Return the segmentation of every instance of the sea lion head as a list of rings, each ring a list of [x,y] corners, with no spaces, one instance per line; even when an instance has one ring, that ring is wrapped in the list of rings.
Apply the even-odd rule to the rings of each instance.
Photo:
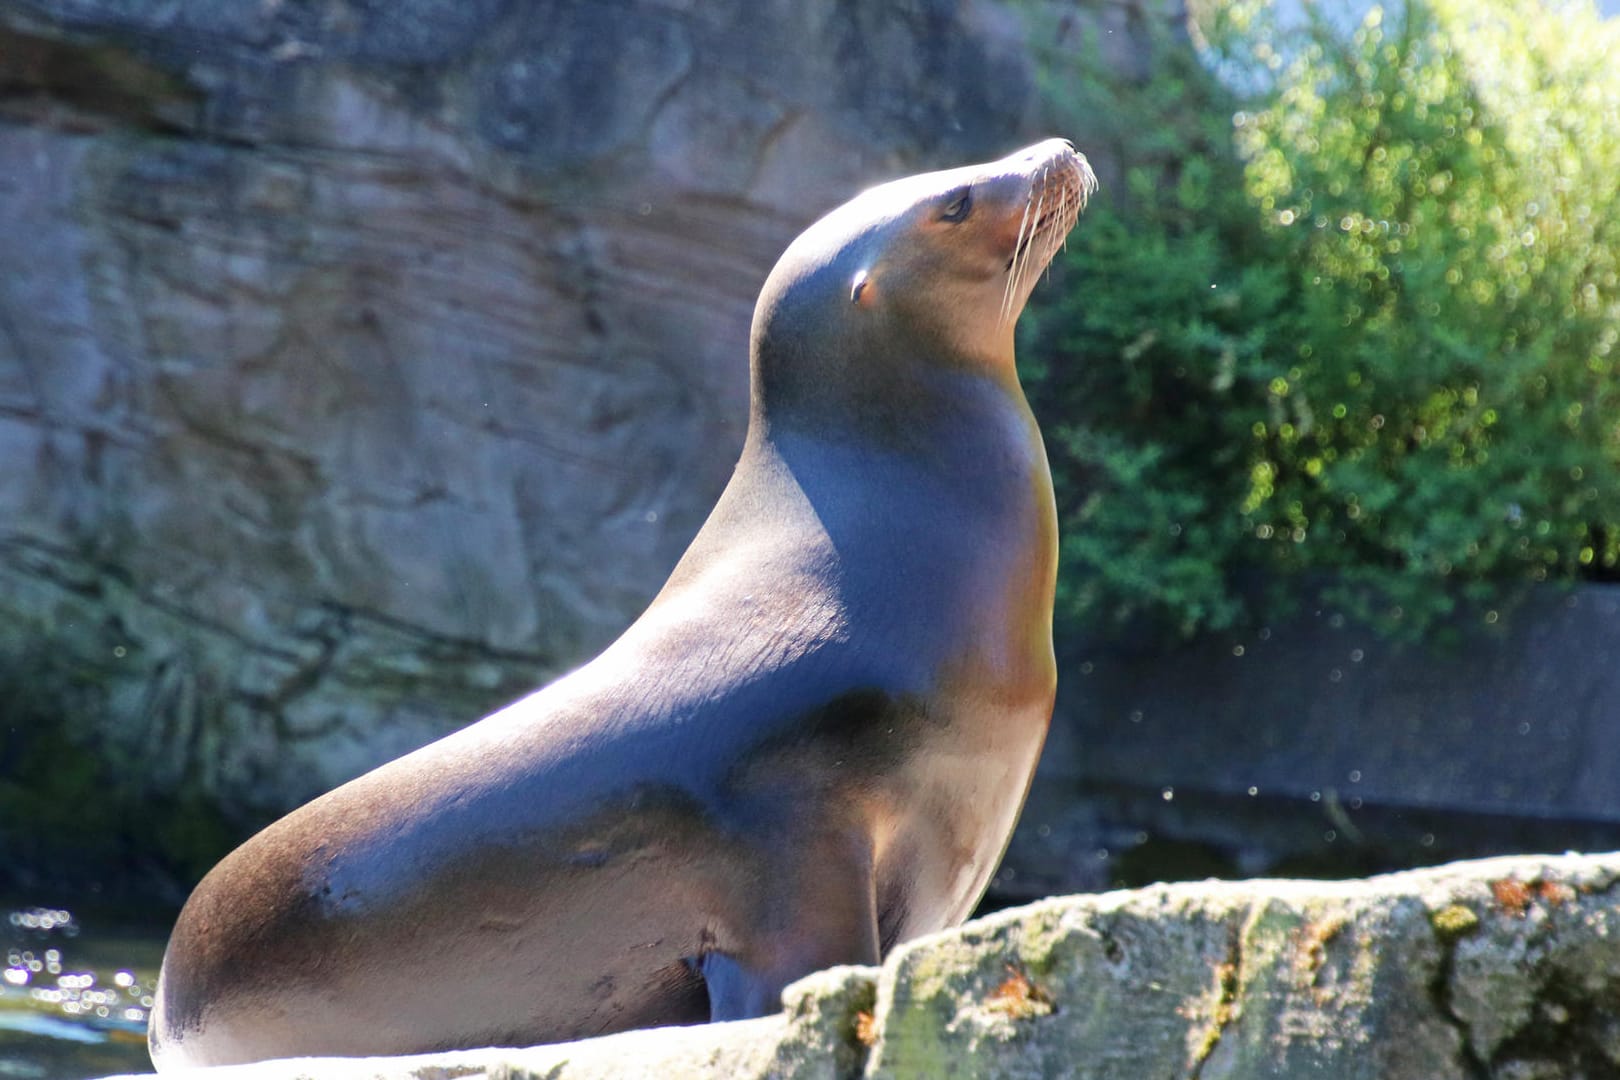
[[[1067,140],[1049,139],[992,162],[907,177],[869,189],[817,221],[788,247],[765,283],[755,312],[752,338],[756,398],[817,399],[842,389],[867,398],[883,389],[908,364],[925,363],[992,371],[1010,378],[1013,364],[1013,326],[1039,276],[1061,245],[1097,183],[1087,161]]]

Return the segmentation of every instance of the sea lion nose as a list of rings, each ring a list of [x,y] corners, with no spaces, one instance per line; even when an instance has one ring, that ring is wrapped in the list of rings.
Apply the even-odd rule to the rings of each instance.
[[[1077,152],[1071,141],[1065,138],[1049,138],[1014,153],[1011,157],[1021,163],[1044,162],[1056,157],[1072,155]]]

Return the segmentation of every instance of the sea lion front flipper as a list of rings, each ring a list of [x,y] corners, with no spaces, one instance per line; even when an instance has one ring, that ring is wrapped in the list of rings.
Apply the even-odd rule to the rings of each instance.
[[[733,951],[709,950],[696,962],[708,988],[711,1022],[754,1018],[780,1011],[782,989],[806,975],[837,965],[877,965],[880,961],[880,943],[870,856],[863,845],[855,858],[827,858],[828,849],[848,846],[824,837],[817,853],[822,858],[793,860],[800,872],[783,875],[783,894],[763,906],[767,924],[746,934],[746,944]],[[818,868],[813,875],[806,871],[811,865]]]
[[[841,964],[876,965],[879,961],[874,925],[869,948],[856,950],[842,949],[814,960],[804,959],[793,965],[777,965],[767,971],[750,968],[729,954],[715,952],[705,955],[698,965],[708,989],[711,1022],[758,1018],[780,1010],[782,990],[793,982],[816,971]]]
[[[762,973],[745,967],[734,957],[721,953],[709,953],[700,960],[699,966],[708,989],[711,1022],[754,1018],[766,1015],[779,1007],[782,985],[773,985],[776,981]]]

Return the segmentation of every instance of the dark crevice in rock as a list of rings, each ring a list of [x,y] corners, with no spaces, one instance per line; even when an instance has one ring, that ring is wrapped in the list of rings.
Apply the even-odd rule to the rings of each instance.
[[[311,728],[298,729],[286,716],[286,707],[296,699],[314,691],[331,673],[337,653],[346,635],[346,628],[340,625],[322,624],[313,633],[304,635],[304,640],[313,642],[317,649],[314,657],[298,665],[271,690],[261,691],[236,688],[232,697],[249,707],[271,715],[278,737],[283,739],[304,738],[332,733],[343,726],[341,716]]]
[[[1199,1080],[1207,1063],[1229,1028],[1237,1022],[1241,1011],[1239,1001],[1243,980],[1244,946],[1248,925],[1258,913],[1245,922],[1233,922],[1228,928],[1226,958],[1215,967],[1216,994],[1210,1022],[1199,1045],[1195,1051],[1188,1072],[1188,1080]]]
[[[1541,970],[1524,972],[1523,978],[1536,980],[1537,988],[1528,1020],[1495,1048],[1490,1063],[1492,1076],[1538,1076],[1603,1077],[1620,1075],[1620,980],[1609,978],[1601,987],[1583,986],[1567,971],[1553,964]],[[1559,937],[1558,911],[1578,894],[1552,879],[1532,880],[1535,893],[1552,906],[1548,921],[1536,933]],[[1579,890],[1579,904],[1612,907],[1617,879],[1611,877]]]
[[[504,648],[475,639],[437,632],[429,632],[407,620],[375,610],[327,599],[321,602],[322,609],[342,618],[359,620],[408,638],[417,643],[424,650],[459,659],[485,659],[493,662],[543,666],[554,663],[554,659],[535,651]]]
[[[217,634],[250,651],[262,653],[275,659],[296,663],[302,659],[297,653],[248,636],[220,620],[210,618],[157,595],[152,590],[140,587],[128,570],[110,562],[87,559],[85,555],[38,538],[13,534],[0,539],[0,563],[9,552],[19,568],[68,592],[91,599],[103,598],[109,584],[126,591],[140,602],[179,622]]]
[[[1437,929],[1435,937],[1441,954],[1429,987],[1429,994],[1437,1016],[1457,1032],[1459,1061],[1469,1076],[1475,1080],[1491,1080],[1492,1074],[1488,1064],[1480,1057],[1473,1044],[1472,1033],[1467,1021],[1456,1011],[1452,1001],[1452,983],[1455,972],[1455,956],[1459,935]]]
[[[14,26],[0,26],[0,103],[0,116],[86,134],[114,127],[134,128],[160,134],[190,133],[195,130],[204,96],[187,82],[146,62],[126,49],[110,44],[36,35]]]
[[[854,1080],[866,1075],[875,1037],[870,1025],[876,1008],[876,980],[868,980],[855,994],[851,995],[845,1020],[837,1029],[838,1046],[834,1049],[834,1069],[837,1076]]]
[[[1614,1030],[1620,1021],[1620,996],[1612,987],[1607,994],[1595,997],[1588,991],[1555,978],[1540,990],[1530,1020],[1497,1048],[1488,1071],[1478,1075],[1588,1077],[1615,1076],[1620,1070],[1620,1060],[1615,1059]]]
[[[136,582],[130,572],[117,564],[95,559],[40,538],[16,534],[0,537],[0,562],[9,552],[18,568],[65,591],[93,599],[103,597],[109,585],[129,592],[131,597],[173,619],[223,637],[249,651],[305,669],[308,658],[299,652],[245,635],[226,624],[160,596]],[[410,640],[423,651],[439,657],[536,666],[549,664],[548,658],[533,651],[506,649],[473,639],[426,631],[409,621],[372,610],[325,599],[318,608],[345,630],[339,636],[347,636],[350,622],[365,623]],[[328,648],[325,630],[319,628],[298,635],[317,644],[324,651]],[[277,695],[283,699],[297,694]]]

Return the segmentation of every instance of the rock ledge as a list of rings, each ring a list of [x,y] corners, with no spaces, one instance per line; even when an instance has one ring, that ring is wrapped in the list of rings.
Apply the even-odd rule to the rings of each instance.
[[[1496,858],[1349,882],[1274,880],[1191,883],[1041,901],[901,946],[881,968],[836,968],[791,986],[783,1014],[741,1023],[637,1032],[563,1045],[385,1059],[303,1059],[174,1074],[178,1080],[579,1080],[607,1077],[1061,1077],[1114,1078],[1334,1077],[1342,1080],[1591,1078],[1620,1075],[1620,855]]]

